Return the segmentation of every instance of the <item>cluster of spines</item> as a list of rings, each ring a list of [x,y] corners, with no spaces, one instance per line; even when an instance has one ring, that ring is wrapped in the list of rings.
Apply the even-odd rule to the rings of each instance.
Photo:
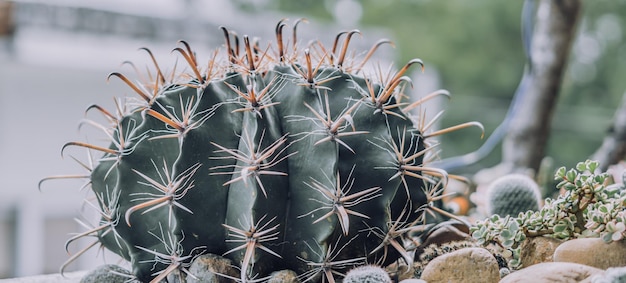
[[[98,203],[96,207],[102,216],[100,224],[70,239],[67,245],[84,236],[95,236],[99,239],[87,248],[103,243],[108,247],[118,247],[120,256],[130,258],[131,249],[144,251],[151,259],[143,259],[166,267],[151,274],[157,282],[174,270],[183,270],[190,260],[207,247],[199,245],[187,250],[181,244],[184,239],[195,235],[173,234],[167,227],[176,226],[173,214],[175,209],[192,215],[194,211],[179,201],[195,186],[193,177],[197,176],[201,164],[196,162],[184,168],[174,168],[181,156],[170,153],[162,153],[161,160],[152,160],[151,164],[128,168],[135,173],[133,181],[154,192],[136,192],[126,205],[128,209],[121,216],[119,194],[113,191],[115,176],[122,159],[131,155],[144,140],[183,147],[184,137],[201,126],[221,108],[228,108],[229,112],[262,117],[272,117],[267,112],[279,103],[271,99],[286,82],[277,75],[264,85],[257,83],[270,72],[268,60],[291,71],[298,86],[305,86],[317,93],[323,100],[317,108],[305,103],[312,115],[306,117],[286,116],[286,120],[309,119],[326,130],[319,133],[326,136],[313,145],[334,141],[344,150],[356,152],[344,139],[353,139],[367,131],[355,131],[352,112],[363,103],[378,113],[407,120],[403,113],[418,106],[427,99],[446,93],[439,91],[411,104],[400,103],[402,94],[397,89],[401,84],[411,82],[404,74],[412,64],[422,64],[419,59],[412,60],[396,73],[388,75],[378,74],[383,87],[376,85],[369,79],[353,83],[352,87],[360,92],[363,97],[338,113],[331,113],[327,91],[331,82],[341,77],[341,73],[358,73],[379,46],[390,41],[382,39],[371,48],[360,63],[346,61],[349,41],[358,30],[342,33],[336,37],[330,52],[321,44],[315,42],[302,52],[305,64],[298,65],[296,30],[298,22],[294,25],[293,50],[289,54],[281,37],[285,23],[281,21],[276,28],[278,54],[273,59],[268,47],[263,51],[257,42],[251,44],[247,36],[243,37],[245,54],[240,52],[239,38],[223,27],[228,57],[226,66],[219,66],[216,53],[203,72],[195,55],[187,42],[181,41],[182,47],[175,48],[190,66],[190,76],[166,76],[159,67],[152,53],[145,47],[157,70],[152,82],[136,84],[120,73],[112,73],[108,77],[117,76],[139,95],[140,100],[130,112],[122,102],[117,102],[117,113],[113,114],[96,104],[87,109],[99,110],[114,127],[100,126],[113,142],[108,148],[80,142],[71,142],[62,147],[77,146],[105,153],[98,167],[83,165],[90,172],[90,176],[63,176],[106,180],[94,189]],[[437,195],[449,176],[446,172],[419,163],[429,151],[429,147],[413,148],[423,141],[405,143],[411,139],[424,139],[478,123],[472,122],[424,135],[431,124],[420,123],[420,135],[396,128],[395,138],[363,142],[384,149],[384,154],[391,154],[397,161],[376,168],[396,170],[391,179],[400,178],[407,195],[412,185],[411,180],[425,181],[436,189],[428,190],[425,199],[418,201],[425,207],[411,207],[404,203],[401,209],[390,211],[392,220],[384,227],[369,227],[367,232],[378,236],[380,244],[371,253],[382,252],[384,259],[390,248],[406,261],[412,260],[402,244],[402,237],[423,219],[422,209],[446,213],[432,204],[442,197]],[[236,164],[214,166],[212,176],[220,174],[232,176],[224,184],[245,183],[251,175],[255,178],[264,196],[268,197],[259,176],[284,176],[288,172],[268,170],[295,153],[282,134],[266,133],[264,128],[250,131],[242,130],[241,135],[244,147],[211,141],[219,160],[234,159]],[[352,176],[353,167],[345,178],[337,173],[335,188],[328,188],[323,180],[312,179],[304,183],[333,206],[319,208],[323,214],[314,223],[335,215],[344,236],[350,233],[350,215],[360,219],[370,217],[349,207],[379,196],[380,187],[372,186],[355,194],[348,194],[356,178]],[[244,219],[246,229],[223,223],[233,244],[226,253],[241,252],[241,279],[246,282],[257,249],[281,257],[263,244],[276,241],[279,227],[274,218],[266,219],[266,215],[258,215],[256,219]],[[123,237],[116,228],[120,225],[132,226],[133,215],[155,212],[164,207],[168,208],[164,215],[168,223],[158,222],[160,233],[150,232],[153,244],[162,244],[165,248],[159,252],[142,246],[128,247],[120,243]],[[304,262],[312,268],[302,278],[312,278],[321,273],[331,280],[332,271],[365,262],[365,258],[356,257],[348,259],[337,257],[353,239],[345,239],[341,242],[331,243],[325,248],[308,247],[324,262]],[[215,88],[229,88],[235,95],[198,112],[203,93],[218,76],[226,83]],[[180,94],[179,109],[172,109],[159,101],[166,92],[180,91],[180,87],[190,94],[185,101]],[[144,130],[147,116],[152,118],[153,127],[149,135]],[[325,63],[336,68],[338,72],[325,72],[321,67]],[[219,170],[233,167],[241,171],[226,173]],[[345,35],[343,45],[338,53],[340,38]],[[318,63],[314,65],[312,55],[317,53]],[[241,77],[228,75],[238,72],[246,75]],[[402,201],[394,197],[393,202]]]

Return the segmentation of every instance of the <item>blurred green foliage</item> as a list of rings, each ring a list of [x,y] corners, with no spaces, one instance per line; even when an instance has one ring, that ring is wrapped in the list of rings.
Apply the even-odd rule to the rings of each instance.
[[[271,9],[295,13],[317,21],[334,21],[343,14],[333,11],[339,1],[357,1],[360,5],[361,18],[354,28],[374,27],[387,29],[396,44],[397,66],[415,57],[423,59],[427,68],[435,68],[441,76],[441,86],[453,94],[442,121],[444,127],[472,120],[479,121],[484,124],[488,137],[505,115],[523,71],[525,60],[521,37],[521,14],[523,1],[461,0],[297,0],[266,0],[254,1],[257,9]],[[583,0],[583,10],[577,36],[553,121],[553,130],[547,154],[553,158],[558,166],[573,166],[578,162],[587,158],[597,149],[608,129],[616,107],[620,102],[626,87],[626,45],[624,41],[626,0]],[[442,137],[442,157],[460,155],[477,149],[483,142],[473,130],[468,129]],[[487,159],[472,168],[477,168],[495,165],[500,161],[501,152],[498,146]],[[357,9],[347,13],[359,13]]]

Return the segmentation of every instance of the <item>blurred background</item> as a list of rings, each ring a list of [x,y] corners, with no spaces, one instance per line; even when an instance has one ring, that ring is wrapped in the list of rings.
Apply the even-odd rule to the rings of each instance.
[[[111,109],[114,105],[112,96],[134,95],[120,80],[106,81],[107,74],[113,71],[132,73],[132,67],[120,64],[129,59],[142,69],[150,59],[137,48],[149,47],[163,66],[171,66],[176,56],[170,52],[179,39],[184,39],[206,59],[211,51],[222,45],[221,25],[238,32],[273,39],[274,26],[279,19],[308,18],[310,23],[300,27],[301,38],[330,41],[338,31],[359,28],[364,36],[352,42],[365,48],[384,36],[395,41],[395,49],[384,47],[377,59],[397,66],[417,57],[425,61],[426,71],[412,73],[415,97],[440,88],[449,90],[453,99],[438,101],[447,110],[439,123],[443,127],[470,121],[481,121],[488,137],[503,119],[522,75],[525,62],[520,29],[522,1],[453,0],[443,1],[421,0],[159,0],[60,0],[0,1],[0,278],[56,272],[68,257],[63,244],[73,232],[85,230],[73,219],[82,216],[84,192],[79,190],[85,180],[53,180],[44,182],[38,192],[38,181],[47,176],[88,173],[69,157],[86,160],[84,151],[70,150],[61,159],[60,148],[67,142],[103,137],[98,130],[88,126],[78,127],[88,106],[95,103]],[[626,0],[586,0],[555,115],[547,154],[556,164],[570,167],[593,154],[608,131],[615,110],[626,90],[626,45],[624,41]],[[442,158],[456,156],[476,150],[483,142],[476,130],[467,129],[441,137]],[[459,173],[471,174],[482,168],[494,166],[501,160],[501,149],[497,146],[484,160],[461,169]],[[102,263],[102,255],[93,249],[66,270],[83,270]],[[70,246],[72,252],[91,242],[87,241]],[[107,255],[107,261],[114,262],[115,258]]]

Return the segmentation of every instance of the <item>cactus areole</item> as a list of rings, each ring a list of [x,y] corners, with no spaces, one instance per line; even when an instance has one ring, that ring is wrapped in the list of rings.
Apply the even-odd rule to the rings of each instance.
[[[102,152],[95,167],[84,165],[90,171],[89,182],[102,220],[93,228],[70,239],[68,245],[83,236],[95,236],[96,242],[130,262],[135,276],[142,281],[160,281],[176,270],[186,272],[191,261],[200,254],[211,253],[225,256],[237,263],[241,281],[259,280],[276,270],[289,269],[297,272],[303,281],[328,280],[351,267],[372,263],[386,265],[399,260],[413,261],[403,244],[405,236],[421,224],[428,209],[444,213],[434,202],[449,176],[442,170],[426,167],[424,160],[430,156],[429,138],[445,131],[426,133],[429,125],[407,113],[422,102],[403,102],[403,89],[411,82],[404,74],[413,65],[423,65],[415,58],[398,71],[386,73],[378,69],[368,74],[364,67],[376,49],[389,41],[381,40],[367,53],[349,51],[349,41],[358,31],[340,33],[330,49],[317,42],[298,48],[294,23],[292,40],[283,40],[283,29],[288,25],[282,21],[276,26],[276,42],[264,47],[245,36],[241,45],[236,35],[224,28],[225,48],[217,51],[209,62],[199,62],[187,42],[181,41],[173,51],[187,63],[185,70],[171,74],[162,72],[150,51],[144,48],[153,60],[155,67],[148,79],[136,82],[119,73],[109,74],[125,82],[139,97],[118,103],[117,111],[108,111],[96,104],[88,108],[104,115],[110,124],[102,127],[111,141],[107,147],[80,142],[69,142],[62,148],[79,147]]]

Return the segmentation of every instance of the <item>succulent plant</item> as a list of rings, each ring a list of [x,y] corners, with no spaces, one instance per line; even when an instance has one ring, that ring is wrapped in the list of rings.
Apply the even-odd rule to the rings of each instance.
[[[607,242],[622,240],[626,235],[625,227],[626,219],[626,189],[623,184],[609,184],[609,175],[605,172],[596,172],[599,162],[588,160],[577,164],[575,168],[568,170],[564,167],[559,168],[555,174],[555,180],[559,182],[556,187],[564,192],[555,199],[547,198],[542,208],[538,211],[529,211],[512,216],[501,217],[495,214],[484,220],[479,221],[471,228],[472,236],[482,245],[494,244],[503,249],[511,267],[520,268],[521,243],[528,237],[547,236],[563,240],[582,237],[600,237]]]
[[[489,214],[497,214],[501,216],[511,215],[516,216],[521,212],[525,212],[529,210],[535,211],[539,210],[541,199],[542,199],[539,187],[534,180],[527,176],[522,174],[508,174],[497,179],[491,183],[487,190],[487,197],[489,210]]]
[[[282,269],[294,270],[305,281],[331,279],[339,271],[368,262],[383,265],[399,260],[413,261],[403,244],[403,237],[426,219],[425,211],[438,212],[443,218],[454,217],[440,207],[440,193],[450,177],[445,171],[427,166],[434,155],[432,138],[450,131],[481,124],[472,122],[437,131],[429,130],[431,124],[413,117],[409,112],[426,100],[448,92],[438,91],[416,102],[405,102],[403,89],[411,83],[405,74],[412,65],[423,65],[419,59],[413,59],[396,72],[365,68],[367,62],[378,47],[390,41],[380,40],[366,54],[348,52],[349,42],[357,30],[339,33],[330,49],[315,41],[301,49],[296,38],[297,21],[293,26],[293,46],[283,40],[284,20],[276,26],[276,44],[264,46],[244,35],[242,45],[238,36],[224,27],[225,52],[216,51],[207,64],[200,62],[186,41],[174,49],[188,64],[187,70],[169,74],[160,68],[152,53],[145,48],[156,68],[144,81],[134,81],[116,71],[108,76],[120,78],[137,94],[139,99],[117,100],[117,113],[96,105],[88,108],[103,114],[109,125],[88,122],[102,129],[111,142],[105,146],[71,141],[62,148],[80,147],[102,152],[95,167],[83,162],[100,217],[98,225],[69,239],[68,246],[81,237],[90,236],[96,239],[88,248],[100,244],[130,262],[135,275],[140,280],[158,282],[174,271],[186,272],[193,258],[206,253],[225,255],[239,265],[240,281],[249,281]]]

